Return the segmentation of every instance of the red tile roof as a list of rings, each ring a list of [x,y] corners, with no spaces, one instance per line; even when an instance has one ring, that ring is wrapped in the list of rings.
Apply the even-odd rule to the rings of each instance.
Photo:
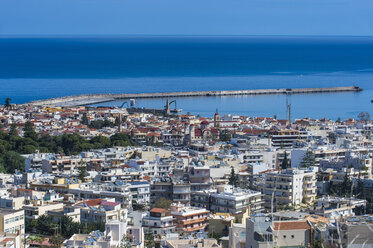
[[[115,202],[111,202],[105,201],[103,202],[99,205],[110,206],[116,206],[120,204],[120,203]]]
[[[306,221],[283,221],[279,222],[274,222],[274,230],[296,230],[311,229],[311,228],[310,224]]]
[[[161,208],[154,208],[149,211],[152,213],[167,213],[168,211],[168,210]]]
[[[84,203],[85,203],[89,206],[95,206],[99,205],[102,201],[102,199],[100,198],[98,199],[94,199],[85,201]]]

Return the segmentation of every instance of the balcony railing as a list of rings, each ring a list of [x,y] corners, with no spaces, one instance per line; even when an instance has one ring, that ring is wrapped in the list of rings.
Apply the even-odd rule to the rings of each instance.
[[[192,224],[197,223],[203,222],[206,221],[206,217],[202,217],[204,218],[189,219],[187,220],[181,220],[180,222],[184,225]]]

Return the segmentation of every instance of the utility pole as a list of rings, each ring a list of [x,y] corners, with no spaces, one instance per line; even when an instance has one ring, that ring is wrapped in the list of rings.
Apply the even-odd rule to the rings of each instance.
[[[290,125],[291,122],[291,102],[290,104],[287,98],[286,101],[286,112],[287,118],[289,122]]]

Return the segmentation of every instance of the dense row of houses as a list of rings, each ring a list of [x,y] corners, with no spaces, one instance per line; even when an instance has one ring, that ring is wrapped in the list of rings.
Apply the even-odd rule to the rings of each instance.
[[[0,110],[0,120],[3,133],[15,127],[18,134],[23,137],[23,127],[29,120],[38,134],[60,135],[66,133],[77,133],[88,139],[98,136],[108,137],[118,133],[127,133],[135,145],[124,147],[119,146],[82,152],[76,155],[35,152],[23,155],[25,159],[25,171],[16,171],[15,175],[0,174],[0,235],[9,234],[9,240],[17,247],[24,246],[25,220],[35,220],[45,215],[51,216],[56,224],[64,215],[79,223],[105,223],[105,230],[98,230],[88,234],[75,234],[63,242],[62,247],[149,247],[149,239],[154,240],[155,247],[307,247],[319,242],[329,245],[348,247],[361,244],[373,245],[373,239],[367,234],[373,222],[372,158],[373,150],[371,135],[373,125],[369,122],[350,119],[340,122],[323,119],[319,120],[307,118],[296,120],[292,123],[274,118],[251,117],[228,115],[220,116],[217,111],[213,117],[205,118],[192,115],[158,116],[147,113],[128,113],[126,109],[114,108],[69,107],[64,108],[23,105]],[[114,125],[98,128],[90,128],[90,123],[100,120],[112,122]],[[362,233],[361,238],[354,238],[352,233]]]

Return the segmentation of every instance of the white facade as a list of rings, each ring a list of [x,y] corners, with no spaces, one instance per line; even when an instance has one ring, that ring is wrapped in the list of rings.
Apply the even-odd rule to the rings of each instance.
[[[307,203],[314,202],[316,195],[316,176],[315,172],[307,170],[292,169],[288,169],[282,171],[278,173],[267,173],[265,176],[265,184],[263,190],[265,197],[265,203],[267,208],[271,207],[272,200],[276,205],[281,206],[299,206],[302,202]]]

